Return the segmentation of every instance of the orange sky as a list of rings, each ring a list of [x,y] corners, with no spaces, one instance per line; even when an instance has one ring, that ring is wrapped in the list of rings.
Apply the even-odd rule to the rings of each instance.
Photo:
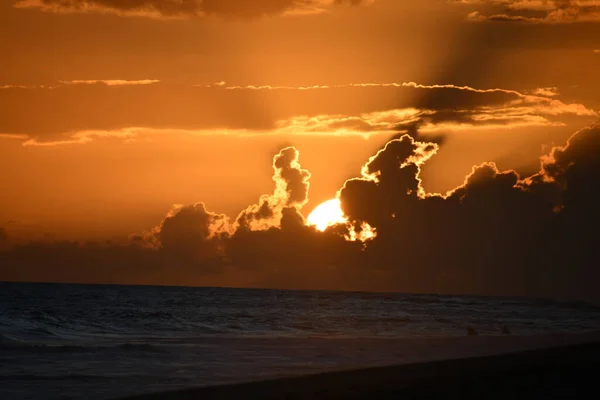
[[[309,195],[301,212],[305,217],[317,204],[334,197],[347,179],[360,176],[362,165],[391,139],[405,134],[440,145],[438,153],[423,165],[419,175],[426,193],[444,193],[461,185],[474,166],[491,160],[500,170],[515,169],[525,177],[540,171],[540,157],[565,142],[576,131],[597,122],[600,105],[600,2],[593,0],[555,2],[499,0],[475,1],[430,0],[415,2],[388,0],[352,1],[313,0],[207,1],[142,0],[128,3],[115,0],[11,0],[0,3],[0,234],[15,243],[63,239],[127,242],[130,235],[146,232],[157,226],[174,204],[189,205],[202,201],[210,211],[236,218],[239,212],[273,190],[272,156],[287,145],[298,149],[302,166],[311,173]]]
[[[295,144],[301,151],[304,164],[313,174],[309,208],[334,195],[345,179],[355,175],[365,159],[394,135],[391,129],[371,133],[368,140],[352,134],[353,126],[308,133],[306,125],[284,130],[273,129],[276,122],[297,116],[334,115],[356,117],[366,113],[415,107],[437,93],[404,92],[383,87],[366,90],[314,89],[311,95],[282,89],[274,94],[258,90],[225,91],[224,86],[266,85],[290,87],[371,83],[462,84],[480,89],[499,88],[531,94],[536,88],[557,87],[555,100],[595,110],[600,104],[594,93],[600,86],[598,54],[593,52],[600,29],[596,23],[542,24],[497,24],[465,18],[473,7],[433,0],[417,3],[380,0],[359,6],[313,5],[322,12],[311,15],[280,15],[279,9],[290,11],[286,1],[262,1],[254,6],[276,11],[269,15],[249,15],[242,2],[225,2],[210,15],[169,15],[119,10],[118,2],[100,1],[88,12],[40,8],[41,1],[3,2],[0,9],[0,103],[2,111],[0,122],[0,220],[15,234],[41,232],[72,239],[109,237],[115,239],[151,226],[172,204],[205,201],[212,209],[233,214],[270,187],[269,155],[281,144]],[[493,159],[506,168],[535,167],[543,145],[563,141],[575,130],[591,122],[595,116],[567,113],[550,119],[565,126],[551,126],[545,121],[456,130],[439,127],[431,130],[446,137],[446,145],[424,172],[426,188],[443,192],[459,184],[472,165]],[[84,142],[68,144],[73,137],[91,129],[98,133]],[[105,131],[142,128],[125,138]],[[484,98],[468,100],[466,107],[489,105]],[[515,110],[527,117],[547,117],[535,111]],[[68,81],[116,81],[109,85]],[[30,143],[56,143],[48,147],[25,146]],[[197,87],[223,81],[213,89]],[[124,85],[134,80],[148,85]]]

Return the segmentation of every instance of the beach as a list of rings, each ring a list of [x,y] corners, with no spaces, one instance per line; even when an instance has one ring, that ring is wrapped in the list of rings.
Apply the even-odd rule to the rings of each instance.
[[[202,399],[423,399],[433,398],[459,399],[529,399],[578,398],[595,398],[598,393],[596,378],[600,368],[600,341],[593,341],[588,343],[539,349],[491,356],[467,358],[327,373],[298,377],[202,388],[131,397],[121,400],[179,400]]]

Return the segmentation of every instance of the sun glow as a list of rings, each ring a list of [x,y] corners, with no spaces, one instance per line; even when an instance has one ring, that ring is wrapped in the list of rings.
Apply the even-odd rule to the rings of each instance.
[[[330,226],[340,223],[346,223],[347,221],[346,217],[345,217],[341,208],[341,204],[339,199],[331,199],[320,204],[311,212],[307,219],[308,224],[315,227],[318,231],[325,231]]]

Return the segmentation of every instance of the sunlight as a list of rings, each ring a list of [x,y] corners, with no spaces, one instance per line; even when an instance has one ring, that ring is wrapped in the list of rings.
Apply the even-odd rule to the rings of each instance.
[[[345,223],[347,220],[343,213],[339,199],[332,199],[324,202],[317,206],[310,214],[307,219],[308,224],[315,227],[318,231],[325,231],[330,226],[340,223]]]

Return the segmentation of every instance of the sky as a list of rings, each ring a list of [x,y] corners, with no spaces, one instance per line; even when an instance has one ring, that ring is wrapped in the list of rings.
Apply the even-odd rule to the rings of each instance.
[[[598,154],[600,143],[600,1],[594,0],[279,0],[3,0],[0,6],[0,280],[235,286],[436,292],[595,298],[591,280],[600,277],[593,245],[600,180]],[[335,198],[343,220],[322,232],[306,221],[315,206]]]

